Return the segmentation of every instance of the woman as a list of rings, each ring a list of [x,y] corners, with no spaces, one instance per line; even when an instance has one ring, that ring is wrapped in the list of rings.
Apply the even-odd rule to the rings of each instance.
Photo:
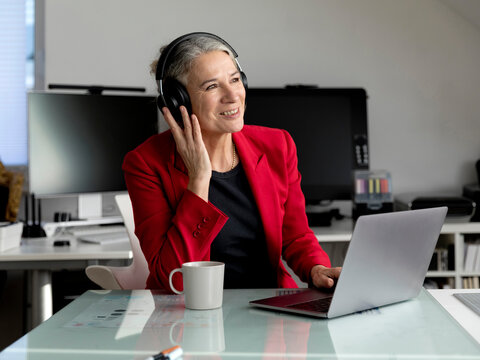
[[[150,270],[146,288],[157,289],[169,289],[168,278],[170,271],[187,261],[214,260],[225,262],[225,288],[298,287],[281,262],[282,256],[301,279],[317,287],[331,288],[340,272],[339,268],[330,268],[330,262],[307,223],[304,198],[301,192],[295,145],[289,134],[283,130],[244,125],[246,78],[236,60],[236,52],[223,40],[209,33],[191,33],[175,40],[163,50],[158,63],[152,65],[159,81],[159,104],[170,130],[154,136],[127,155],[123,166],[127,185],[134,209],[136,230]],[[175,286],[181,287],[180,279],[176,278]]]

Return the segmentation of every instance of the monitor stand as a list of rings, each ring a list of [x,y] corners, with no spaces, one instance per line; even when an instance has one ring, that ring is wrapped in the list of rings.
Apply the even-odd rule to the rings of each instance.
[[[102,193],[90,193],[88,194],[82,194],[78,195],[78,219],[80,220],[97,219],[102,218],[103,213],[102,204]]]

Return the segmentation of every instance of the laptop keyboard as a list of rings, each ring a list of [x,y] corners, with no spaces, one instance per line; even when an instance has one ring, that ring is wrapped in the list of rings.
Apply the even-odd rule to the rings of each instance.
[[[292,305],[288,305],[289,308],[293,308],[303,310],[315,312],[328,312],[329,307],[332,300],[332,297],[324,297],[326,298],[317,299],[301,303],[293,304]]]
[[[480,316],[480,293],[455,293],[453,295],[473,311]]]

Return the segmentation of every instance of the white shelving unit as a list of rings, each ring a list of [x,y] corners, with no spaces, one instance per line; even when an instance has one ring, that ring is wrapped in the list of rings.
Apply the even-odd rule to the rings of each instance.
[[[430,271],[427,273],[427,277],[432,278],[454,278],[455,288],[463,288],[463,277],[480,277],[480,272],[468,272],[464,271],[465,243],[465,235],[477,235],[480,237],[480,222],[470,222],[468,223],[445,223],[442,228],[439,243],[448,244],[453,244],[454,256],[454,270],[450,271]]]
[[[454,279],[455,288],[463,288],[463,278],[468,277],[480,277],[480,272],[464,272],[465,240],[465,235],[471,234],[480,236],[480,222],[469,222],[465,223],[449,222],[447,221],[442,228],[438,246],[453,244],[454,258],[454,270],[448,271],[429,271],[426,278],[450,278]],[[353,227],[353,221],[349,219],[345,220],[333,221],[331,227],[311,227],[317,238],[329,255],[334,246],[344,244],[342,252],[344,253],[352,235]],[[340,265],[338,259],[336,265]]]

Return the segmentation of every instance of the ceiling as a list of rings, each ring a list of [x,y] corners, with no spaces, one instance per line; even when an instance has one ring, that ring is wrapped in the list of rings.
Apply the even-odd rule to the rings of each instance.
[[[438,0],[444,3],[448,7],[463,17],[473,24],[480,30],[480,0]]]

